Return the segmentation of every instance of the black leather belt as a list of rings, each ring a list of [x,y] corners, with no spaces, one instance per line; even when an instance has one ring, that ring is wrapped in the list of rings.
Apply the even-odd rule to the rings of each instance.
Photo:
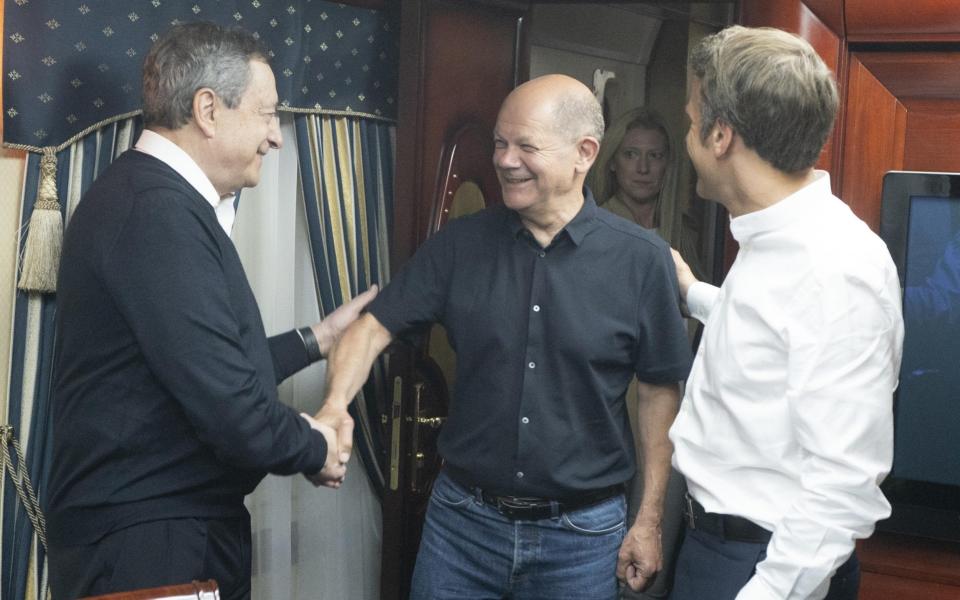
[[[772,532],[745,518],[733,515],[710,513],[706,512],[701,504],[687,493],[685,513],[689,529],[703,531],[729,541],[735,541],[751,543],[768,543],[772,535]]]
[[[587,507],[624,493],[622,484],[601,489],[582,493],[572,498],[561,501],[533,497],[498,496],[483,491],[479,492],[480,498],[486,503],[508,518],[516,520],[535,520],[558,517],[562,513]]]

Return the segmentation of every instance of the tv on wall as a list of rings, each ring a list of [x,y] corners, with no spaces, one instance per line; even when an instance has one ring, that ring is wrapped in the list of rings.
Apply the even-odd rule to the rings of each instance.
[[[913,172],[889,172],[884,177],[881,211],[881,236],[886,242],[898,269],[903,296],[905,334],[903,360],[894,408],[895,445],[893,470],[883,488],[894,507],[891,519],[880,525],[881,529],[916,535],[960,540],[960,174]]]

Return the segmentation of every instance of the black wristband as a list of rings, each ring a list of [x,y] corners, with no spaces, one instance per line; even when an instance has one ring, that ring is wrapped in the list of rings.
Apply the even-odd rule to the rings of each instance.
[[[319,343],[312,329],[309,325],[298,329],[297,330],[304,344],[310,363],[315,362],[323,358]]]

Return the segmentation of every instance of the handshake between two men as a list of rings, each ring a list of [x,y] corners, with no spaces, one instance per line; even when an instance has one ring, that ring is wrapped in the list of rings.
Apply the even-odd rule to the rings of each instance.
[[[319,472],[304,475],[312,484],[318,487],[323,486],[336,489],[341,487],[346,475],[347,465],[352,452],[354,423],[345,406],[335,406],[331,403],[329,394],[327,400],[319,412],[312,417],[304,413],[300,414],[314,429],[322,433],[327,443],[327,457],[323,468]],[[367,290],[336,309],[328,316],[311,327],[320,346],[321,353],[329,359],[337,342],[346,330],[360,315],[363,310],[377,295],[378,287],[374,285]],[[328,365],[328,381],[330,378],[329,363]]]

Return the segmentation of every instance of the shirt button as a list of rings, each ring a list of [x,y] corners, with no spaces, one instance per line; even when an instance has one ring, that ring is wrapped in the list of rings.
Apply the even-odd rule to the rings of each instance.
[[[521,422],[524,424],[528,424],[529,422],[529,418],[527,417],[522,417]]]
[[[539,257],[541,258],[545,257],[545,253],[544,251],[540,251],[538,254]]]
[[[532,361],[531,360],[528,364],[528,367],[531,369],[535,369],[536,365],[536,363]]]
[[[534,306],[532,308],[534,312],[539,312],[540,310],[540,306],[538,305],[532,305]]]
[[[521,471],[519,472],[517,472],[516,477],[518,478],[522,478],[524,477],[524,473]]]

